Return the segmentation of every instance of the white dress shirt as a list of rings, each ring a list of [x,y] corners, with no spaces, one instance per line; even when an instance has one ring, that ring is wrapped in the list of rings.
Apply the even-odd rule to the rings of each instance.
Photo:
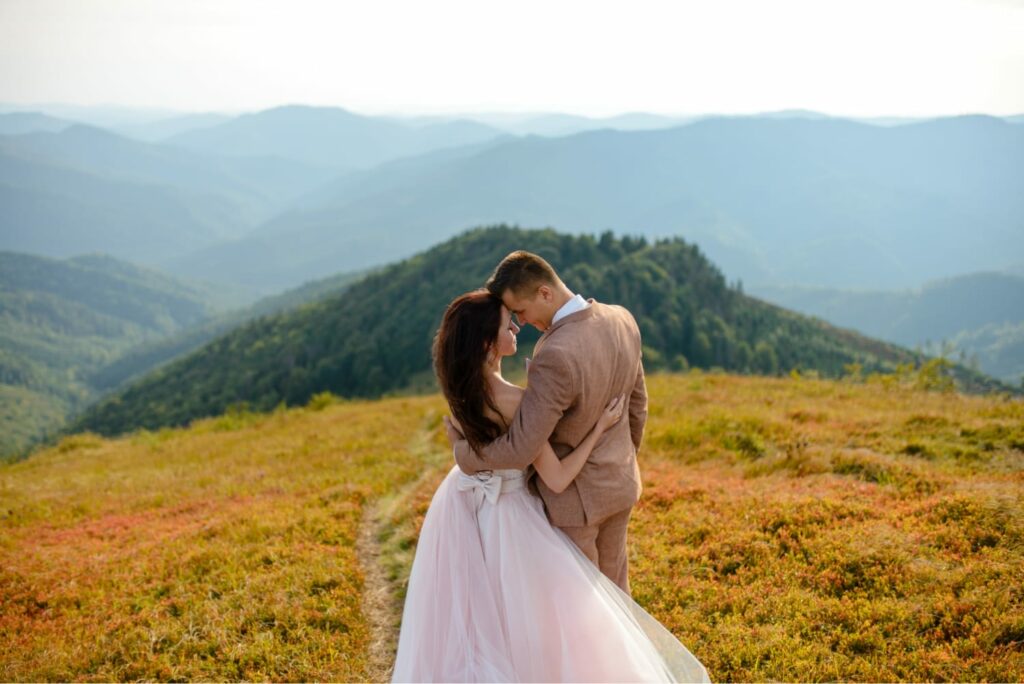
[[[566,302],[553,316],[551,323],[553,325],[562,318],[571,314],[589,307],[589,302],[583,298],[580,294],[575,294],[573,298]]]

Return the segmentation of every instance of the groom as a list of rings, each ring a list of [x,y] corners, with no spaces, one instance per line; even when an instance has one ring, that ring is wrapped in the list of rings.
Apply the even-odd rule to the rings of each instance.
[[[503,259],[485,286],[505,304],[521,324],[528,322],[543,333],[535,348],[533,360],[528,366],[528,386],[509,430],[477,454],[453,427],[449,431],[459,469],[469,474],[496,469],[524,469],[534,461],[544,442],[549,441],[560,459],[567,455],[585,438],[612,397],[627,395],[629,420],[617,423],[604,434],[579,474],[563,493],[554,493],[536,476],[531,481],[541,496],[552,524],[565,532],[602,572],[629,594],[626,542],[628,520],[642,489],[636,457],[647,416],[647,396],[641,357],[641,337],[633,316],[621,306],[607,305],[572,294],[545,259],[528,252],[517,250]]]

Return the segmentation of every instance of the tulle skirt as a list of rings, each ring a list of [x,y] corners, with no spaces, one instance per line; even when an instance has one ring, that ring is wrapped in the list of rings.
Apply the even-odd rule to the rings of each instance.
[[[409,581],[392,681],[512,682],[709,681],[705,668],[677,639],[594,566],[563,532],[549,525],[541,501],[521,486],[502,491],[467,487],[468,478],[455,466],[436,492],[424,520]]]

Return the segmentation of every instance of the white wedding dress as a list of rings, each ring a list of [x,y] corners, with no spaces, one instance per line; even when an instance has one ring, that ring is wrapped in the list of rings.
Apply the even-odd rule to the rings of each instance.
[[[422,526],[409,581],[392,681],[510,682],[709,681],[706,670],[685,646],[603,574],[582,553],[565,534],[548,523],[541,500],[527,491],[523,471],[501,470],[470,477],[456,467],[451,470],[434,495]]]

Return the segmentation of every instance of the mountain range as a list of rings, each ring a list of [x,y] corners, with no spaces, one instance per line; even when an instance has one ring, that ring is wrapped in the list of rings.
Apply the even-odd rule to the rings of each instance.
[[[448,121],[419,126],[410,126],[382,118],[364,116],[331,107],[286,106],[240,116],[217,125],[189,130],[165,139],[166,144],[191,149],[199,152],[235,156],[274,156],[345,170],[371,167],[394,159],[422,154],[437,149],[481,142],[501,135],[500,131],[479,123],[465,120]]]
[[[56,133],[37,133],[0,137],[0,248],[60,258],[98,251],[149,264],[241,235],[286,207],[291,199],[323,183],[336,172],[286,159],[255,158],[229,159],[131,140],[98,128],[75,125]]]
[[[654,237],[680,235],[698,244],[729,276],[751,285],[904,288],[951,275],[1004,268],[1024,251],[1024,195],[1017,190],[1024,167],[1024,128],[993,117],[959,117],[884,127],[825,117],[812,112],[786,112],[758,117],[705,118],[671,128],[625,131],[601,129],[556,138],[503,136],[497,128],[457,121],[400,123],[381,117],[362,117],[336,108],[281,107],[178,133],[158,144],[132,140],[93,128],[72,125],[60,132],[0,136],[0,248],[62,257],[96,250],[247,291],[250,300],[341,271],[357,271],[403,258],[472,226],[496,222],[556,226],[574,234],[609,229]],[[669,120],[638,116],[636,125],[665,123]]]
[[[320,205],[295,208],[263,224],[245,237],[177,258],[167,266],[185,275],[241,281],[258,271],[269,288],[292,285],[306,278],[388,262],[425,248],[471,226],[501,221],[527,225],[554,225],[571,234],[611,229],[655,238],[678,234],[699,245],[731,277],[751,284],[902,288],[960,273],[1001,268],[1024,253],[1024,193],[1017,192],[1024,169],[1024,129],[990,117],[963,117],[887,128],[831,119],[710,119],[666,130],[625,132],[601,130],[559,138],[528,137],[494,142],[465,154],[442,153],[346,176],[319,190]]]
[[[404,277],[390,265],[437,248],[472,226],[495,224],[558,226],[569,253],[595,257],[598,275],[579,276],[595,293],[637,303],[624,283],[600,290],[616,267],[668,290],[667,320],[685,310],[708,344],[673,333],[657,342],[666,324],[648,316],[653,367],[714,366],[761,372],[804,363],[835,375],[841,358],[880,368],[909,358],[906,350],[861,358],[857,342],[835,342],[844,352],[768,360],[767,349],[719,311],[723,327],[695,314],[678,291],[683,272],[705,272],[679,255],[696,246],[716,264],[727,291],[743,291],[898,344],[947,353],[1014,384],[1024,372],[1024,325],[1019,309],[1024,243],[1024,130],[1014,118],[971,116],[932,120],[845,121],[813,112],[787,111],[751,117],[666,117],[639,113],[606,119],[553,115],[496,115],[487,119],[366,117],[335,108],[288,106],[242,116],[78,110],[0,113],[0,248],[26,254],[5,256],[2,334],[4,411],[0,424],[19,423],[36,435],[102,395],[257,318],[334,297],[376,268]],[[125,313],[103,312],[18,277],[53,270],[55,284],[84,278],[83,293],[104,267],[127,289],[188,291],[205,312],[200,319],[147,326]],[[350,393],[398,391],[430,379],[428,370],[379,369],[388,382],[354,376],[330,386]],[[630,235],[607,253],[648,251],[638,261],[660,267],[636,272],[634,262],[580,247],[601,231]],[[290,401],[323,378],[315,374],[260,396]],[[79,123],[78,113],[106,128]],[[683,269],[666,278],[657,268]],[[833,341],[848,334],[829,327]]]
[[[448,114],[418,115],[380,115],[375,118],[410,126],[420,126],[458,121],[476,122],[508,134],[560,136],[596,129],[641,130],[673,127],[706,118],[785,118],[818,119],[841,118],[867,124],[889,126],[917,123],[938,117],[879,116],[867,117],[836,116],[805,109],[786,109],[748,114],[713,113],[676,115],[634,112],[602,117],[552,112],[498,112],[480,111]],[[0,134],[4,133],[6,116],[38,115],[63,122],[64,126],[81,123],[105,128],[125,136],[152,142],[165,139],[186,131],[210,127],[239,117],[261,112],[187,112],[159,110],[145,110],[117,107],[90,107],[49,104],[31,106],[0,103]],[[1009,123],[1024,123],[1024,114],[1000,116]],[[40,128],[30,130],[54,130],[51,124],[42,123]],[[20,132],[29,132],[19,123]],[[320,109],[342,109],[321,106]]]

